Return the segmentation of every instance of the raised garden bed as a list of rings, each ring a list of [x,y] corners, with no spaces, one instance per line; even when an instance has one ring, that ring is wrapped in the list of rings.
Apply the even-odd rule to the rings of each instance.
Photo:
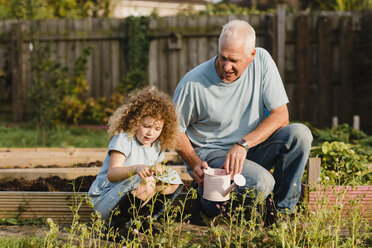
[[[74,217],[72,210],[79,206],[79,219],[84,222],[89,221],[92,208],[86,204],[86,196],[90,186],[94,180],[106,155],[106,149],[94,148],[77,149],[73,148],[68,149],[52,148],[27,148],[23,149],[17,148],[0,148],[0,218],[16,217],[20,219],[39,218],[45,219],[49,217],[54,219],[58,224],[66,224],[71,223]],[[173,152],[167,152],[164,159],[181,175],[183,180],[187,184],[191,184],[191,178],[188,174],[183,166],[177,166],[174,164],[182,164],[177,154]],[[180,195],[180,199],[185,196]]]
[[[308,201],[310,210],[314,210],[322,208],[329,209],[336,207],[342,211],[343,215],[348,215],[351,209],[359,206],[362,211],[362,215],[372,222],[372,186],[370,185],[357,186],[353,187],[349,186],[330,186],[326,187],[317,185],[320,179],[320,161],[318,158],[318,161],[310,160],[308,166],[308,180],[306,192],[307,201]]]
[[[87,203],[87,191],[94,180],[96,176],[85,176],[70,180],[56,176],[51,177],[41,178],[30,181],[23,178],[15,178],[9,181],[0,183],[0,218],[16,217],[20,219],[40,218],[45,219],[49,217],[54,219],[54,221],[60,224],[72,223],[74,211],[78,208],[79,220],[85,222],[90,221],[90,216],[93,210]],[[183,177],[185,184],[191,185],[191,178]],[[180,194],[176,201],[184,199],[185,194]],[[183,168],[175,168],[184,175]]]
[[[81,221],[88,221],[93,210],[85,203],[84,199],[89,188],[100,168],[102,161],[98,160],[94,157],[90,157],[93,161],[88,160],[83,156],[84,161],[78,160],[76,156],[72,159],[76,162],[66,165],[65,160],[57,161],[56,156],[50,157],[50,153],[45,149],[38,150],[32,149],[23,150],[19,149],[14,150],[4,149],[0,151],[0,161],[1,167],[7,169],[0,169],[0,182],[7,182],[8,188],[4,188],[5,184],[0,184],[0,218],[15,217],[22,219],[33,218],[37,217],[46,218],[51,217],[58,223],[71,223],[73,218],[72,209],[82,203],[78,212]],[[309,158],[307,174],[308,181],[306,198],[312,208],[316,208],[320,201],[329,203],[329,206],[340,203],[344,205],[348,205],[349,201],[357,198],[363,198],[360,202],[364,211],[369,219],[372,219],[372,186],[360,186],[356,192],[348,189],[347,193],[342,202],[337,198],[333,197],[331,193],[331,189],[321,190],[315,187],[320,174],[320,159]],[[180,158],[174,153],[166,153],[165,160],[170,161],[172,168],[177,170],[186,185],[190,185],[192,181],[184,166],[178,166],[174,164],[181,164]],[[29,162],[18,164],[18,169],[11,169],[10,163],[5,166],[1,162],[5,161],[3,152],[16,154],[12,152],[19,154],[19,162],[22,158],[29,157]],[[85,152],[101,153],[102,160],[104,159],[106,151],[102,150],[65,150],[57,149],[53,152],[60,153],[58,156],[62,158],[63,153],[73,156]],[[36,164],[30,157],[35,153],[39,160]],[[49,156],[40,159],[40,152]],[[181,200],[186,196],[181,194],[179,198]],[[71,184],[75,183],[75,193]],[[343,209],[347,212],[347,206]],[[75,165],[80,163],[80,167]],[[24,188],[20,188],[23,183]],[[13,157],[7,154],[7,157]]]
[[[355,187],[347,186],[321,187],[315,187],[312,189],[310,189],[309,196],[309,201],[311,209],[315,210],[316,209],[327,208],[325,209],[337,208],[341,210],[344,215],[347,215],[357,207],[361,209],[362,215],[372,221],[372,186],[368,185],[364,185],[362,186],[353,186]]]

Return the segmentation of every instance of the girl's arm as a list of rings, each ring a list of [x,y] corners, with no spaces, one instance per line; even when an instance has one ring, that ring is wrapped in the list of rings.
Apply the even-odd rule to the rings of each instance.
[[[137,173],[141,178],[145,178],[153,175],[152,174],[152,173],[147,165],[141,164],[125,167],[123,166],[125,161],[126,157],[123,153],[116,151],[111,151],[111,153],[108,172],[107,173],[107,177],[110,182],[116,182],[121,181],[130,177],[136,174]]]

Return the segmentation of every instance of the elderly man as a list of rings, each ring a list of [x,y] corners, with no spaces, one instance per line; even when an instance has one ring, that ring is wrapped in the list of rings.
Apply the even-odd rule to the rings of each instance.
[[[233,20],[224,25],[219,38],[219,52],[217,56],[193,69],[184,76],[176,88],[174,95],[174,100],[179,117],[181,136],[177,151],[184,161],[190,174],[196,181],[199,186],[199,194],[203,210],[212,217],[221,213],[217,205],[222,203],[208,201],[202,197],[203,187],[203,169],[208,166],[214,168],[224,168],[227,174],[231,173],[231,177],[238,173],[242,174],[246,180],[246,185],[235,189],[238,194],[244,194],[248,188],[253,190],[265,199],[273,191],[276,209],[285,212],[293,212],[300,196],[302,179],[305,165],[308,158],[312,140],[311,132],[304,124],[289,124],[289,116],[287,107],[288,99],[280,76],[276,66],[268,52],[261,48],[255,47],[255,31],[247,22],[239,20]],[[269,170],[274,168],[272,175]]]

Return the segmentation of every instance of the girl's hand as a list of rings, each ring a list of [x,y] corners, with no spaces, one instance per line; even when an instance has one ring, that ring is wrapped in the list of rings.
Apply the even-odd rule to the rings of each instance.
[[[144,165],[140,164],[142,165],[137,165],[136,173],[142,178],[144,179],[145,178],[152,176],[153,172],[149,169],[149,166],[145,165]]]
[[[158,176],[163,174],[165,172],[166,168],[166,166],[160,163],[158,163],[154,164],[154,165],[150,167],[150,170]]]

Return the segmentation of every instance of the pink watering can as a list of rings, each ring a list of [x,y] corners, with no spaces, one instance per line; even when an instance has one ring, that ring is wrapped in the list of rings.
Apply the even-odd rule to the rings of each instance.
[[[214,168],[207,167],[204,171],[203,199],[204,198],[211,201],[226,201],[230,199],[230,193],[236,185],[240,186],[244,186],[246,182],[245,178],[240,174],[236,174],[232,184],[230,184],[231,179],[231,175],[226,173],[224,169]]]

